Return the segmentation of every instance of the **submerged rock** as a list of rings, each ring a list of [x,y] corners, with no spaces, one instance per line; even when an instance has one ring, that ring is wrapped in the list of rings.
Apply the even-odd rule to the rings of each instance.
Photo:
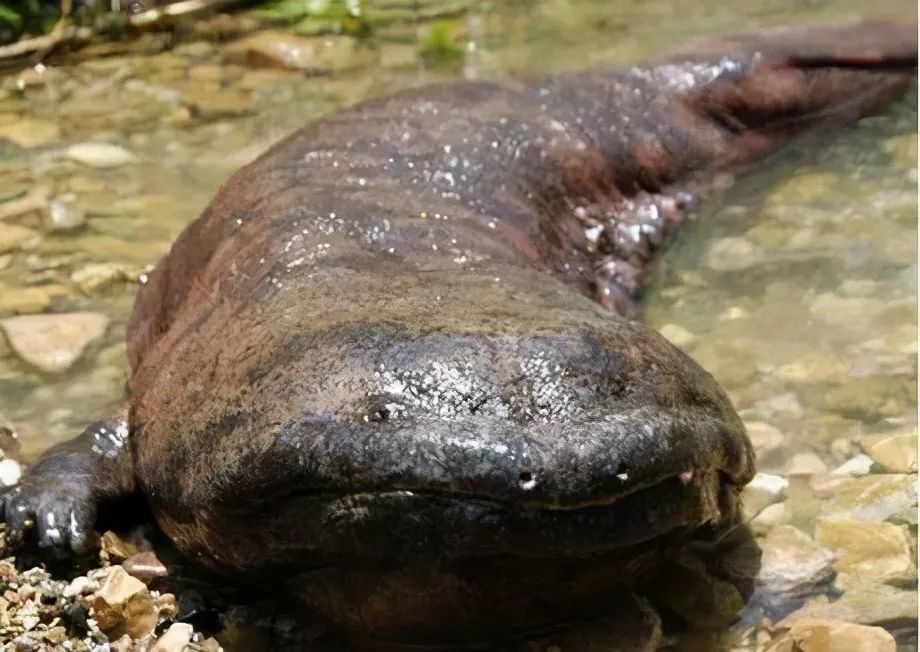
[[[11,121],[0,120],[0,139],[4,139],[14,143],[19,146],[28,149],[41,146],[57,140],[60,136],[60,128],[57,123],[42,119],[19,115],[14,117]]]
[[[819,519],[815,527],[815,540],[838,555],[835,567],[844,585],[875,583],[888,583],[907,586],[916,583],[916,569],[910,536],[906,526],[889,523],[876,523],[840,520],[830,521]]]
[[[893,473],[911,473],[917,471],[918,451],[917,432],[915,431],[909,433],[892,435],[878,435],[865,438],[861,442],[863,449],[883,470]]]
[[[685,349],[692,347],[696,343],[697,339],[696,335],[684,328],[678,325],[669,323],[661,327],[658,332],[676,346]]]
[[[762,473],[758,473],[744,489],[741,496],[746,520],[753,518],[769,505],[782,501],[786,496],[786,491],[789,485],[788,480],[779,476]]]
[[[99,313],[80,312],[74,313],[32,315],[23,315],[0,320],[0,328],[6,336],[13,350],[22,360],[44,372],[51,373],[61,373],[68,370],[83,354],[89,345],[104,335],[109,322],[108,317]]]
[[[797,528],[788,525],[778,527],[772,530],[761,543],[762,555],[762,568],[757,581],[771,592],[792,597],[799,597],[814,593],[820,586],[828,583],[833,578],[835,556],[830,551],[816,543],[808,535]]]
[[[136,158],[132,153],[120,146],[102,142],[86,142],[70,146],[66,151],[66,156],[72,160],[94,168],[112,168],[135,162]]]
[[[759,264],[764,258],[764,251],[745,238],[737,237],[725,237],[712,243],[706,256],[705,263],[709,268],[720,272],[741,270]]]
[[[16,225],[4,224],[0,230],[0,254],[13,251],[28,243],[37,242],[40,237],[39,232],[29,228]]]
[[[259,67],[275,67],[299,70],[313,74],[321,74],[340,71],[366,64],[371,60],[371,52],[368,48],[361,49],[358,40],[347,36],[335,36],[315,38],[297,36],[283,31],[265,30],[243,38],[227,46],[224,51],[225,59],[231,62]]]
[[[826,491],[816,487],[818,495],[822,500],[820,515],[823,520],[893,521],[916,524],[917,495],[917,477],[912,475],[879,474],[850,478],[841,478],[836,482],[827,486]]]
[[[767,648],[765,652],[895,652],[897,646],[894,637],[882,628],[864,626],[837,620],[810,618],[799,618],[779,626],[773,640]]]

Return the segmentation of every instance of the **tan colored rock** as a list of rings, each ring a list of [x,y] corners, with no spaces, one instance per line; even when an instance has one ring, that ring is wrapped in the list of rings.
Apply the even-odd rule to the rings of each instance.
[[[29,228],[16,225],[5,224],[0,227],[0,254],[10,252],[18,249],[24,245],[30,244],[39,240],[40,236],[39,232]]]
[[[86,312],[33,315],[23,315],[0,320],[0,327],[14,352],[25,362],[47,373],[60,373],[69,369],[82,355],[89,345],[104,335],[109,322],[109,318],[102,314]]]
[[[761,421],[745,421],[744,425],[752,445],[757,453],[761,453],[776,449],[781,446],[785,438],[783,432],[771,424]]]
[[[918,447],[917,432],[915,428],[912,432],[892,435],[878,435],[865,438],[860,442],[865,453],[871,457],[874,462],[887,472],[898,473],[913,473],[917,471],[918,465]]]
[[[107,531],[102,535],[100,544],[101,552],[107,555],[109,560],[119,562],[123,561],[139,552],[137,545],[132,541],[124,539],[111,531]]]
[[[822,500],[820,515],[824,521],[837,520],[883,521],[890,520],[912,523],[917,523],[917,476],[902,474],[871,474],[861,477],[830,476],[820,485],[815,485],[815,491]]]
[[[224,56],[227,61],[257,67],[274,67],[300,70],[313,74],[322,74],[336,72],[361,66],[372,61],[373,54],[368,48],[362,48],[356,39],[346,36],[302,37],[279,30],[263,30],[234,42],[227,46],[224,51]]]
[[[127,266],[114,263],[90,263],[72,273],[70,278],[84,293],[89,294],[103,292],[126,282],[131,278],[130,272]]]
[[[843,381],[846,377],[850,367],[849,363],[833,353],[809,352],[792,362],[779,366],[773,371],[772,375],[787,382],[838,383]]]
[[[757,473],[751,481],[743,490],[741,496],[745,520],[752,519],[770,505],[780,502],[785,499],[789,484],[788,480],[779,476],[762,473]]]
[[[815,541],[837,554],[836,569],[842,576],[840,583],[867,582],[911,583],[916,581],[916,570],[910,535],[906,526],[883,522],[879,523],[841,520],[829,521],[818,519],[815,525]],[[858,577],[849,582],[844,574]]]
[[[119,566],[112,566],[108,571],[102,585],[87,601],[90,607],[90,615],[97,621],[99,628],[111,638],[117,638],[124,635],[128,635],[136,639],[150,635],[157,623],[158,615],[145,585],[139,580],[129,575]]]
[[[896,641],[887,631],[880,627],[869,627],[841,621],[810,618],[801,618],[785,623],[777,629],[777,634],[765,652],[896,652]]]
[[[792,476],[805,476],[826,473],[828,468],[824,461],[815,453],[808,451],[794,454],[787,464],[786,474]]]
[[[60,127],[54,122],[20,115],[15,121],[0,125],[0,138],[10,141],[26,149],[41,146],[58,139],[60,135]]]
[[[764,535],[780,525],[784,525],[789,522],[791,515],[790,511],[785,503],[776,503],[765,508],[755,517],[750,521],[750,525],[753,531],[756,535]]]
[[[711,245],[705,257],[705,264],[710,268],[716,271],[734,271],[744,269],[760,263],[764,258],[763,250],[745,238],[737,237],[726,237],[715,241]]]
[[[193,629],[192,625],[184,623],[173,623],[163,635],[159,637],[152,647],[150,648],[150,652],[182,652],[191,640]]]
[[[686,349],[691,347],[697,342],[697,336],[688,330],[676,324],[669,323],[662,326],[659,330],[660,334],[673,344],[678,347]]]
[[[25,195],[2,203],[0,203],[0,221],[29,213],[35,211],[44,212],[47,207],[51,191],[49,187],[45,186],[34,186]]]
[[[66,156],[70,159],[91,167],[104,169],[117,167],[137,161],[132,153],[120,146],[113,144],[101,142],[85,142],[70,146],[66,151]]]
[[[3,291],[0,297],[0,313],[32,314],[44,311],[51,303],[51,296],[43,287],[26,287]]]
[[[918,604],[916,587],[910,588],[902,588],[887,584],[858,583],[847,587],[839,598],[832,600],[826,595],[821,595],[808,599],[805,604],[785,620],[790,622],[800,618],[812,618],[831,619],[867,625],[888,625],[900,623],[916,625]]]

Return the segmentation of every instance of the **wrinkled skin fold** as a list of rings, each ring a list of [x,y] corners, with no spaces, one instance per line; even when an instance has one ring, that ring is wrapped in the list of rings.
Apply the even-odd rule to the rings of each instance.
[[[751,445],[726,396],[708,373],[651,329],[628,319],[651,262],[714,176],[739,171],[808,129],[846,123],[883,106],[909,83],[916,65],[916,29],[869,23],[845,28],[771,31],[756,37],[706,39],[644,67],[566,74],[520,83],[463,82],[401,92],[341,110],[299,131],[232,176],[202,215],[185,230],[139,292],[127,336],[131,367],[130,408],[47,453],[5,498],[4,511],[14,545],[30,540],[58,554],[91,549],[94,520],[109,499],[143,495],[162,529],[188,557],[241,583],[250,577],[274,583],[355,640],[429,644],[496,640],[573,624],[632,591],[694,540],[737,525],[739,492],[755,472]]]

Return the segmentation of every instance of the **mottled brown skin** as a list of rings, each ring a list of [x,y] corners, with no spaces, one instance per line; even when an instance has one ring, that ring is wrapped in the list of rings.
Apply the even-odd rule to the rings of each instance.
[[[103,424],[48,454],[7,500],[6,517],[15,538],[37,521],[40,546],[87,548],[96,508],[104,499],[133,493],[145,496],[160,526],[186,554],[238,581],[270,578],[353,638],[422,643],[488,641],[563,626],[596,613],[616,595],[627,592],[691,539],[738,522],[738,492],[754,473],[752,450],[739,420],[712,377],[651,329],[627,319],[655,252],[682,221],[706,179],[743,168],[809,128],[850,121],[883,105],[906,86],[916,64],[916,31],[882,24],[832,30],[784,31],[757,38],[706,41],[649,67],[559,75],[522,84],[464,82],[406,91],[341,110],[301,130],[234,175],[198,220],[189,225],[139,293],[128,332],[132,398],[122,437]]]

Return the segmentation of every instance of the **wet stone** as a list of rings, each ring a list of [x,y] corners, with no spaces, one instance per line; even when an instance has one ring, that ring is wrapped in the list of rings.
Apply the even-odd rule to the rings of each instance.
[[[150,649],[150,652],[182,652],[191,640],[193,632],[193,627],[185,623],[173,623],[163,635],[159,637]]]
[[[0,320],[0,326],[15,353],[24,361],[42,371],[49,373],[60,373],[69,369],[83,354],[90,345],[104,334],[109,322],[108,317],[97,313],[81,312],[75,313],[32,315],[23,315]]]
[[[4,224],[0,230],[0,254],[14,251],[28,244],[37,242],[40,238],[40,233],[30,228],[9,224]]]
[[[784,436],[783,432],[771,424],[761,421],[745,421],[744,425],[755,452],[759,455],[772,451],[782,446],[784,440]]]
[[[52,200],[49,205],[48,215],[50,226],[52,230],[63,231],[73,230],[85,224],[86,220],[85,212],[77,205],[75,195],[69,194],[60,196]]]
[[[897,473],[911,473],[917,471],[917,431],[892,435],[877,435],[864,438],[860,443],[868,456],[886,472]]]
[[[373,60],[372,52],[366,48],[362,48],[356,39],[346,36],[333,36],[313,38],[297,36],[289,33],[273,30],[265,30],[243,38],[227,46],[224,50],[224,59],[234,63],[257,67],[276,67],[300,70],[312,74],[322,74],[341,71],[365,65]]]
[[[806,476],[819,474],[828,472],[828,467],[818,454],[810,451],[805,452],[797,453],[790,458],[786,468],[786,474],[790,476]]]
[[[905,134],[888,139],[884,142],[883,147],[884,151],[890,155],[895,166],[903,168],[915,168],[917,164],[918,148],[918,139],[917,134]]]
[[[862,477],[840,478],[824,490],[816,486],[816,491],[821,501],[820,517],[826,521],[832,520],[887,521],[906,523],[916,523],[917,496],[917,477],[913,475],[885,474],[873,474]]]
[[[6,115],[0,115],[0,139],[4,139],[14,143],[19,146],[27,149],[41,146],[57,140],[60,136],[60,128],[56,123],[46,120],[24,116],[12,116],[12,120]]]
[[[857,584],[880,583],[908,586],[916,583],[916,568],[913,557],[911,539],[906,525],[839,520],[829,521],[819,519],[815,526],[815,540],[836,554],[835,568],[840,575],[839,584],[851,585],[854,577]]]
[[[784,500],[789,483],[786,479],[779,476],[762,473],[757,473],[750,483],[742,491],[741,499],[744,508],[745,520],[749,520],[761,512],[768,506]]]
[[[0,486],[9,487],[16,485],[19,481],[22,475],[22,466],[16,461],[10,458],[0,459]]]
[[[696,335],[681,326],[674,324],[666,324],[659,329],[660,334],[673,344],[679,348],[688,349],[692,347],[697,340]]]
[[[1,291],[0,296],[0,313],[28,314],[41,312],[51,305],[52,297],[48,291],[41,287],[28,287]]]
[[[826,595],[820,595],[808,599],[803,606],[779,624],[792,622],[800,618],[827,618],[868,625],[884,625],[888,627],[911,624],[916,625],[918,605],[916,587],[909,589],[881,583],[856,584],[846,588],[838,598],[832,599]]]
[[[833,578],[835,557],[830,551],[817,544],[805,533],[794,527],[786,525],[777,527],[771,531],[761,543],[762,555],[762,566],[758,580],[759,584],[772,593],[784,595],[788,597],[800,597],[817,592],[822,585],[826,585]]]
[[[75,284],[86,294],[100,293],[123,285],[130,277],[129,269],[125,266],[114,263],[93,263],[84,266],[72,273],[70,279]]]
[[[140,638],[150,634],[157,623],[157,614],[145,585],[137,579],[129,575],[119,566],[113,566],[105,571],[105,577],[99,589],[88,599],[91,609],[91,615],[97,622],[100,629],[111,637],[116,638],[126,634],[133,638]]]
[[[135,162],[136,158],[132,153],[120,146],[102,142],[86,142],[70,146],[66,151],[66,156],[70,159],[94,168],[113,168]]]
[[[709,268],[719,272],[741,270],[758,264],[764,260],[764,251],[747,239],[739,237],[725,237],[713,242],[706,255],[705,263]]]
[[[859,454],[834,469],[830,474],[839,475],[863,476],[870,473],[874,463],[871,457],[864,454]]]
[[[766,507],[750,521],[750,526],[756,535],[765,535],[778,526],[787,524],[790,518],[790,511],[786,503],[776,503]]]
[[[897,648],[895,638],[883,628],[864,626],[842,621],[811,618],[799,618],[785,623],[776,628],[773,639],[765,652],[894,652]]]

